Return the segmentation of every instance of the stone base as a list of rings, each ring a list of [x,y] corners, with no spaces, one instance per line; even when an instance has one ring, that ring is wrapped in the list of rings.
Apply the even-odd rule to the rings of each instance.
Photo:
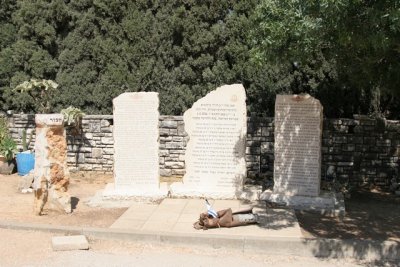
[[[108,183],[105,188],[101,196],[105,199],[126,199],[138,197],[149,198],[162,198],[167,196],[168,194],[168,189],[166,185],[161,184],[159,188],[155,190],[147,190],[131,188],[115,188],[115,184],[113,183]]]
[[[132,204],[136,202],[138,200],[135,198],[103,198],[103,190],[98,190],[95,195],[82,200],[87,206],[91,207],[112,208],[128,208],[133,205]],[[149,200],[151,201],[145,201],[144,203],[148,202],[152,203],[152,199]],[[140,201],[141,204],[144,201]],[[147,198],[143,200],[148,200]],[[158,201],[158,199],[155,200]]]
[[[345,212],[345,208],[343,195],[341,193],[325,192],[321,192],[320,196],[316,197],[302,196],[297,196],[281,194],[268,190],[266,190],[261,194],[260,199],[265,201],[279,206],[283,206],[295,209],[296,210],[306,210],[315,211],[324,214],[336,216],[343,216]]]
[[[52,246],[54,251],[58,251],[77,250],[85,250],[89,249],[89,244],[85,236],[81,235],[77,235],[73,236],[56,236],[52,237]]]
[[[245,185],[242,190],[242,191],[238,193],[237,198],[238,199],[243,200],[256,201],[260,200],[260,196],[262,192],[262,186],[250,185]]]
[[[246,185],[242,188],[234,192],[228,192],[230,191],[223,192],[211,191],[202,191],[198,189],[194,188],[189,188],[182,183],[175,183],[170,186],[169,191],[171,197],[199,198],[220,199],[237,199],[253,201],[260,199],[260,195],[262,191],[261,186],[250,186]]]
[[[57,190],[53,184],[52,186],[49,190],[49,195],[48,200],[52,206],[52,207],[56,209],[65,211],[67,213],[72,213],[71,197],[69,193],[70,192],[60,191],[62,190]]]

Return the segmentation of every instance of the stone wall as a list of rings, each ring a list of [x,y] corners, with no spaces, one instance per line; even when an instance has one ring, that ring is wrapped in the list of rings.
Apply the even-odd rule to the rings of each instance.
[[[328,120],[324,122],[323,145],[322,149],[323,155],[322,166],[323,176],[327,181],[334,179],[343,184],[348,182],[353,186],[357,186],[365,184],[384,186],[388,185],[392,178],[400,179],[399,173],[400,157],[400,121],[390,121],[379,119],[371,119],[366,116],[355,116],[355,120],[349,119],[344,119]]]
[[[32,114],[16,114],[11,116],[7,117],[8,121],[9,130],[13,139],[17,142],[18,148],[20,151],[22,148],[22,141],[23,131],[26,130],[27,132],[27,139],[31,138],[31,142],[27,145],[29,149],[33,149],[35,140],[35,136],[34,132],[35,126],[35,116]]]
[[[160,116],[159,130],[160,138],[160,148],[159,152],[160,173],[161,176],[183,176],[185,173],[185,153],[186,145],[188,140],[188,136],[184,129],[184,122],[182,116]]]
[[[355,119],[324,119],[324,125],[322,151],[323,156],[322,165],[322,180],[329,182],[334,181],[344,185],[357,186],[363,184],[371,184],[383,186],[388,185],[392,178],[400,179],[399,175],[400,155],[400,122],[371,119],[365,116],[355,116]],[[67,129],[68,151],[68,164],[71,170],[112,172],[113,168],[113,119],[112,115],[89,115],[84,117],[82,124],[83,130],[81,135],[70,135]],[[252,182],[262,183],[272,179],[274,156],[274,129],[273,118],[248,118],[248,127],[246,157],[248,176]],[[160,153],[160,176],[183,176],[185,172],[184,154],[188,138],[184,130],[183,116],[160,116]],[[16,114],[9,118],[11,134],[21,144],[22,129],[34,129],[34,115]]]
[[[91,171],[112,172],[113,168],[113,134],[112,136],[113,119],[113,115],[86,115],[82,122],[82,133],[78,135],[73,135],[67,127],[67,141],[68,147],[67,162],[71,171],[77,170],[86,171]],[[34,115],[30,114],[15,114],[9,118],[9,128],[13,138],[18,142],[18,148],[22,148],[21,144],[22,132],[26,128],[28,133],[35,128]],[[35,135],[33,135],[33,139],[29,148],[33,148],[35,139]]]

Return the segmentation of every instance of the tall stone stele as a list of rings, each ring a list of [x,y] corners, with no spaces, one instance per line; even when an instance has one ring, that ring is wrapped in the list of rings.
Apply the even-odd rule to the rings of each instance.
[[[38,114],[35,116],[36,130],[35,153],[34,184],[33,182],[35,200],[34,209],[36,215],[41,215],[44,206],[49,198],[53,207],[63,210],[69,214],[71,211],[71,198],[68,192],[69,176],[67,165],[67,147],[66,136],[63,124],[63,114]]]
[[[320,192],[321,166],[321,157],[322,121],[323,110],[319,101],[309,95],[277,95],[275,106],[275,124],[274,179],[274,192],[282,194],[307,196],[314,197],[319,196]]]
[[[273,191],[266,191],[262,193],[261,199],[289,206],[298,209],[333,210],[338,203],[336,196],[333,192],[326,192],[320,193],[321,167],[321,149],[323,118],[323,108],[319,101],[309,95],[277,95],[275,106],[275,122],[274,167],[274,186]]]
[[[171,191],[173,195],[182,196],[194,196],[216,198],[236,198],[241,195],[243,188],[243,182],[246,175],[245,150],[246,144],[247,125],[246,106],[246,96],[244,87],[240,84],[235,84],[231,85],[224,85],[211,92],[193,104],[192,108],[186,111],[184,115],[185,130],[190,138],[187,146],[185,155],[186,173],[181,184],[177,183],[172,185]]]
[[[110,198],[119,197],[153,197],[166,195],[168,191],[160,189],[159,174],[159,130],[158,126],[159,122],[159,113],[158,109],[159,105],[158,93],[154,92],[132,92],[121,94],[113,100],[114,126],[113,130],[114,142],[114,172],[115,184],[108,184],[103,193],[103,197]]]

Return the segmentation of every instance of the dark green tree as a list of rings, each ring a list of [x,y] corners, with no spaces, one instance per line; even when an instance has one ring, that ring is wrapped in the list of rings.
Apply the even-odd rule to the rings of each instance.
[[[16,9],[17,9],[15,1],[9,0],[1,0],[0,3],[0,105],[6,108],[4,93],[9,86],[10,80],[15,70],[13,62],[12,55],[10,47],[15,41],[16,37],[15,33],[16,29],[15,25],[11,22],[11,18]]]
[[[0,76],[5,78],[6,82],[2,83],[2,95],[6,100],[5,106],[29,112],[36,111],[40,105],[31,100],[27,94],[15,94],[12,89],[22,82],[34,78],[40,78],[55,79],[59,65],[57,59],[59,51],[58,47],[65,24],[65,6],[64,1],[21,1],[16,2],[12,13],[7,20],[13,24],[14,36],[13,42],[7,44],[0,56],[1,60],[7,60],[6,66],[0,74]]]
[[[68,104],[84,108],[86,112],[97,112],[110,113],[112,106],[111,99],[124,91],[159,91],[161,114],[181,114],[194,103],[193,102],[218,86],[227,83],[241,82],[250,79],[245,77],[245,70],[249,60],[248,47],[245,35],[249,28],[248,18],[253,2],[229,1],[218,3],[214,1],[169,1],[165,2],[151,1],[99,1],[75,2],[69,5],[73,26],[61,45],[62,51],[59,56],[60,70],[57,75],[57,81],[63,89],[60,101],[61,106]]]
[[[275,1],[239,0],[218,1],[204,0],[167,1],[89,0],[35,0],[2,0],[0,8],[0,101],[4,109],[11,108],[27,112],[36,112],[40,106],[25,94],[15,94],[12,89],[21,82],[36,79],[54,80],[59,84],[58,93],[52,100],[51,106],[55,112],[69,106],[79,107],[87,113],[112,113],[112,99],[121,93],[129,91],[157,91],[160,97],[160,110],[162,114],[181,114],[198,99],[222,84],[243,83],[247,92],[249,113],[259,115],[273,115],[275,95],[279,93],[291,93],[308,92],[322,100],[327,116],[349,116],[354,113],[369,113],[379,111],[395,118],[399,112],[397,103],[399,59],[398,34],[398,1],[292,0]]]

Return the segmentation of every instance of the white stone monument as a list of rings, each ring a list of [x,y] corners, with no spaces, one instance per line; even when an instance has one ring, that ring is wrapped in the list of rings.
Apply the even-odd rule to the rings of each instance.
[[[277,95],[275,106],[275,118],[274,173],[274,187],[273,191],[266,191],[261,195],[261,199],[302,209],[319,209],[331,210],[339,204],[334,193],[326,193],[320,194],[321,166],[321,148],[323,117],[323,108],[319,101],[309,95]]]
[[[124,196],[142,196],[146,197],[166,195],[167,191],[160,190],[159,175],[159,130],[158,126],[159,120],[159,106],[158,93],[152,92],[136,92],[132,93],[124,93],[117,97],[113,100],[114,112],[114,126],[113,130],[114,142],[114,172],[115,184],[109,184],[103,192],[103,197]]]
[[[309,95],[300,96],[296,95],[277,95],[275,106],[275,147],[274,156],[274,192],[283,194],[309,196],[318,196],[320,192],[321,147],[322,131],[322,107],[319,101]]]
[[[216,198],[235,198],[242,192],[243,186],[243,181],[246,174],[245,151],[247,127],[246,104],[246,96],[244,87],[240,84],[225,85],[216,89],[199,100],[188,110],[184,113],[185,130],[188,134],[190,139],[187,145],[185,157],[186,171],[182,184],[172,184],[171,191],[173,195],[194,196],[200,196]]]

